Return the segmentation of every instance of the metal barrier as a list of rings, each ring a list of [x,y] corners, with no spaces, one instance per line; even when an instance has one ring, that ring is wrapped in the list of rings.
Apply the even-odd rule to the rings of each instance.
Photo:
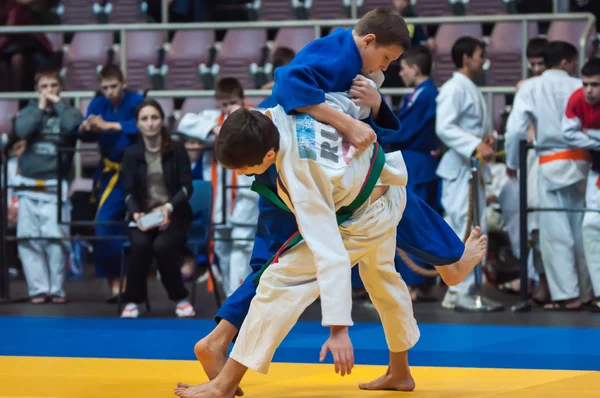
[[[347,26],[353,26],[358,20],[356,19],[330,20],[258,21],[211,23],[171,23],[80,25],[26,26],[0,27],[0,35],[7,34],[66,32],[81,32],[118,31],[120,36],[121,68],[126,76],[127,71],[126,48],[126,34],[130,31],[209,30],[244,29],[258,28],[263,29],[292,28],[299,27],[313,27],[316,39],[321,36],[321,28]],[[588,37],[594,27],[596,19],[592,13],[580,13],[558,14],[548,14],[514,15],[496,15],[406,18],[407,23],[415,25],[456,23],[465,24],[474,24],[504,22],[521,22],[523,27],[522,34],[522,42],[527,43],[529,39],[528,22],[568,20],[586,20],[587,24],[579,41],[580,65],[585,64],[585,50]],[[526,45],[522,45],[522,78],[527,77]]]
[[[565,145],[561,146],[538,145],[528,144],[526,140],[521,140],[519,143],[519,210],[520,223],[519,228],[520,247],[519,251],[520,271],[520,302],[512,307],[512,311],[517,312],[526,312],[531,311],[531,306],[529,296],[528,255],[527,254],[529,249],[528,244],[528,219],[527,214],[531,212],[600,212],[600,209],[576,208],[552,208],[528,207],[527,202],[527,151],[531,149],[566,149],[573,148]]]

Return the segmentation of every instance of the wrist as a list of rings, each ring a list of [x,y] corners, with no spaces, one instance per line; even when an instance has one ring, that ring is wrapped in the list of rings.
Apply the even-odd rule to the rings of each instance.
[[[333,335],[337,335],[343,333],[348,333],[348,326],[330,326],[330,333],[333,337]]]
[[[169,214],[171,214],[173,211],[173,205],[170,203],[168,202],[163,206],[167,209]]]

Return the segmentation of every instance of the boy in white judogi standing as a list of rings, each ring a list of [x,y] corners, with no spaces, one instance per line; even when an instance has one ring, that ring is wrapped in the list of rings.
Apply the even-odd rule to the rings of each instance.
[[[240,174],[262,174],[275,163],[279,175],[277,193],[271,192],[272,200],[294,213],[299,227],[298,235],[305,240],[292,247],[284,245],[262,275],[257,291],[225,368],[211,383],[192,387],[180,384],[176,392],[181,397],[233,396],[245,372],[250,368],[262,373],[267,373],[274,352],[306,307],[320,296],[324,327],[331,327],[331,336],[321,350],[321,361],[331,349],[337,373],[347,374],[353,366],[353,354],[347,328],[353,324],[351,317],[351,265],[358,263],[361,277],[381,318],[390,352],[390,366],[386,375],[371,383],[360,385],[364,389],[389,389],[409,391],[416,387],[408,366],[407,351],[418,341],[419,333],[412,311],[411,299],[406,285],[394,268],[395,232],[405,206],[407,173],[400,151],[384,154],[378,145],[357,153],[351,144],[342,142],[342,135],[332,127],[318,122],[306,115],[290,116],[279,106],[263,113],[241,109],[233,113],[224,124],[216,143],[215,154],[220,163]],[[475,253],[469,262],[438,268],[443,279],[450,284],[456,284],[469,273],[484,254],[487,239],[475,228],[466,249]],[[326,94],[328,103],[356,119],[365,119],[371,110],[360,109],[346,95]]]
[[[206,151],[203,154],[203,168],[204,180],[211,181],[213,188],[213,221],[216,225],[214,234],[215,238],[214,250],[219,258],[219,264],[223,280],[224,293],[227,297],[236,289],[250,272],[249,263],[253,247],[253,239],[256,232],[256,226],[258,219],[258,195],[247,188],[252,182],[252,178],[245,176],[237,176],[233,173],[222,168],[215,160],[212,152]],[[223,78],[218,81],[215,88],[215,94],[220,110],[205,110],[197,114],[189,113],[184,115],[178,127],[178,131],[188,136],[194,137],[204,141],[212,141],[217,136],[224,121],[235,110],[245,106],[244,92],[240,82],[233,78]],[[225,178],[228,186],[240,186],[243,188],[223,188],[223,173],[227,174]],[[227,195],[224,200],[227,207],[223,208],[223,194]],[[226,211],[226,224],[222,225],[224,217]]]
[[[582,69],[583,88],[577,90],[569,99],[563,121],[563,130],[565,141],[574,147],[579,148],[589,149],[592,162],[587,181],[586,198],[586,209],[600,209],[600,69],[600,59],[596,58],[590,60]],[[592,311],[600,313],[600,212],[586,212],[583,218],[583,226],[582,230],[584,250],[595,299],[585,306]]]
[[[576,90],[581,87],[581,80],[570,76],[576,73],[578,54],[577,49],[569,43],[558,41],[548,43],[544,58],[547,69],[541,76],[533,78],[525,82],[516,94],[512,111],[508,119],[506,135],[506,150],[507,172],[514,176],[518,167],[518,141],[526,138],[529,124],[533,122],[536,128],[536,145],[562,146],[566,144],[562,130],[562,121],[569,97]],[[590,299],[591,288],[583,248],[581,229],[583,213],[551,212],[540,212],[540,244],[542,257],[548,281],[552,302],[543,307],[550,310],[561,310],[578,309],[581,305],[580,295],[585,300]],[[586,184],[590,164],[588,151],[583,149],[564,149],[537,149],[539,165],[538,186],[539,203],[542,208],[584,208]]]
[[[470,37],[462,37],[455,42],[452,49],[452,57],[457,70],[450,79],[441,87],[437,100],[436,134],[449,149],[443,156],[437,169],[437,175],[442,178],[442,203],[448,223],[462,240],[467,229],[469,194],[469,186],[471,178],[471,158],[477,154],[482,156],[483,160],[488,161],[494,159],[493,138],[491,134],[491,123],[482,95],[473,81],[483,73],[483,66],[485,62],[484,45],[477,39]],[[459,284],[449,288],[442,303],[443,307],[451,309],[458,305],[468,308],[473,308],[475,304],[469,291],[476,281],[472,273]],[[484,185],[480,184],[478,204],[480,219],[478,223],[485,234],[486,230],[485,193]]]

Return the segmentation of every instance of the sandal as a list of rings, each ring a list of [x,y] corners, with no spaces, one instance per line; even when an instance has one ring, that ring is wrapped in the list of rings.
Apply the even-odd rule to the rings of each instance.
[[[49,300],[49,298],[47,294],[45,293],[41,293],[30,297],[30,302],[35,305],[44,304],[48,302]]]
[[[51,299],[53,304],[63,304],[67,303],[67,299],[66,296],[54,295],[52,295]]]
[[[567,302],[561,301],[559,302],[553,302],[547,303],[551,306],[549,307],[545,307],[544,305],[543,309],[546,311],[569,312],[577,312],[582,310],[583,306],[582,305],[575,307],[568,307],[568,306]]]

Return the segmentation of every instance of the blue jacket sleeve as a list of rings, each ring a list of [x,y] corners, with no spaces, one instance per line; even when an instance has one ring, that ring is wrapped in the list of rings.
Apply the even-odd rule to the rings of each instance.
[[[419,137],[435,119],[436,114],[435,101],[427,91],[425,91],[417,97],[414,103],[408,112],[401,112],[399,119],[401,124],[401,130],[389,134],[385,130],[380,137],[380,142],[384,145],[394,144],[396,147],[407,146]]]
[[[275,72],[275,84],[272,91],[276,102],[284,108],[285,112],[289,114],[295,109],[318,104],[325,102],[325,92],[329,92],[331,87],[330,82],[337,79],[336,68],[328,68],[326,62],[318,57],[313,57],[310,64],[295,64],[277,68]]]
[[[77,124],[73,130],[73,131],[77,138],[83,142],[94,142],[98,141],[98,135],[94,133],[79,132],[79,128],[82,122],[88,119],[88,117],[92,115],[98,115],[102,113],[101,107],[100,106],[100,102],[98,96],[89,103],[85,117],[81,123]]]
[[[140,94],[129,93],[126,98],[126,102],[125,106],[131,110],[131,117],[124,120],[119,121],[123,133],[127,135],[137,135],[138,129],[135,118],[135,110],[139,103],[141,103],[144,99]]]

